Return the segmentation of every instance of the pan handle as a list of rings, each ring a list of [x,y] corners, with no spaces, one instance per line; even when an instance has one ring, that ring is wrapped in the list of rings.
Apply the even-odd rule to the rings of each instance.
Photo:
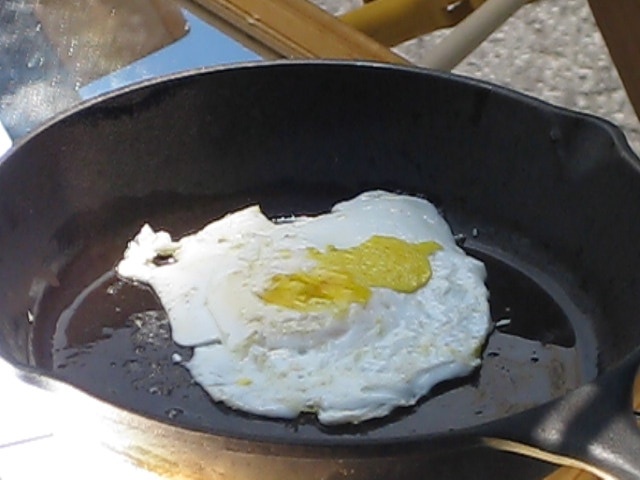
[[[640,430],[633,409],[633,394],[634,382],[640,363],[640,347],[617,366],[597,378],[594,382],[587,384],[552,402],[511,417],[483,426],[480,434],[487,445],[500,450],[513,452],[555,463],[580,468],[607,480],[640,480]]]

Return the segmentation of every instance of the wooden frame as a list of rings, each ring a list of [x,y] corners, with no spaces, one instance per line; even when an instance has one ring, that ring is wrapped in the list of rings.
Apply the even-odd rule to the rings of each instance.
[[[640,119],[640,0],[589,0],[589,4],[594,15],[597,24],[607,44],[610,54],[637,115]]]
[[[270,57],[277,56],[287,58],[317,58],[363,60],[369,60],[390,63],[410,63],[405,59],[306,0],[187,0],[180,0],[187,8],[194,3],[196,7],[209,13],[208,18],[217,22],[216,26],[242,41],[246,41],[260,53],[264,52]]]

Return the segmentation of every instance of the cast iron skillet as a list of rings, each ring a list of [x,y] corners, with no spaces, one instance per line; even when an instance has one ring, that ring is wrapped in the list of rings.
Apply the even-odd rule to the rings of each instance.
[[[86,104],[45,127],[14,148],[0,166],[0,351],[22,378],[56,391],[72,420],[89,411],[81,423],[108,445],[147,467],[192,478],[356,478],[541,478],[550,465],[497,450],[515,451],[557,462],[579,465],[608,478],[640,478],[640,441],[631,407],[631,389],[639,360],[640,178],[639,163],[616,128],[599,119],[566,111],[493,85],[418,69],[367,64],[284,62],[205,70],[154,81]],[[121,282],[111,271],[129,240],[145,221],[179,236],[239,207],[258,202],[270,216],[324,212],[336,202],[375,187],[424,196],[438,205],[467,250],[486,262],[495,330],[485,348],[483,366],[470,377],[443,384],[413,408],[399,409],[387,418],[344,427],[324,428],[308,415],[291,421],[258,418],[212,403],[171,355],[191,353],[171,343],[164,314],[150,291]]]

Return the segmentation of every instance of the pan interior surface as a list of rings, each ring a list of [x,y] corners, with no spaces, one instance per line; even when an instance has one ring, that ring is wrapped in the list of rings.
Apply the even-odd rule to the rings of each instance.
[[[640,264],[633,239],[640,238],[640,175],[615,130],[605,122],[567,112],[492,86],[416,69],[335,63],[277,63],[200,72],[153,83],[93,103],[38,132],[0,165],[0,304],[4,305],[0,327],[0,351],[18,364],[29,365],[125,409],[191,429],[242,438],[314,444],[346,444],[416,438],[484,423],[542,404],[590,380],[640,343],[640,325],[628,321],[640,308],[637,287]],[[486,263],[494,329],[484,350],[482,366],[471,376],[441,384],[414,407],[397,409],[387,418],[327,429],[305,414],[290,422],[239,413],[211,400],[178,362],[191,354],[171,342],[166,317],[152,291],[120,281],[112,271],[129,241],[145,222],[179,237],[246,205],[259,203],[269,217],[327,212],[335,203],[374,188],[424,196],[439,207],[455,233],[466,239],[463,248]]]
[[[324,427],[311,415],[303,415],[292,421],[270,419],[235,411],[211,399],[191,378],[181,362],[190,358],[192,349],[179,346],[172,341],[167,316],[150,288],[118,279],[113,270],[127,243],[144,221],[167,229],[176,238],[198,229],[212,219],[252,203],[261,204],[267,214],[273,217],[327,212],[337,201],[349,198],[350,192],[326,186],[317,189],[283,186],[226,198],[201,197],[197,198],[162,195],[144,199],[143,218],[134,218],[129,213],[134,199],[123,199],[101,212],[79,221],[90,224],[96,240],[85,245],[58,276],[58,281],[66,288],[52,288],[42,299],[32,343],[36,364],[61,379],[78,385],[102,399],[159,419],[198,430],[232,432],[240,426],[260,439],[295,434],[296,439],[310,441],[329,436],[338,439],[393,439],[418,433],[429,434],[476,425],[527,409],[568,392],[594,375],[593,352],[586,352],[578,336],[588,337],[588,332],[575,332],[574,325],[579,310],[571,299],[557,294],[547,279],[536,278],[533,266],[515,262],[492,241],[491,229],[475,223],[458,225],[456,230],[467,251],[483,261],[487,267],[492,316],[497,325],[484,350],[482,367],[470,376],[441,383],[414,407],[400,408],[387,417],[353,425]],[[450,223],[455,224],[458,217],[452,212]]]

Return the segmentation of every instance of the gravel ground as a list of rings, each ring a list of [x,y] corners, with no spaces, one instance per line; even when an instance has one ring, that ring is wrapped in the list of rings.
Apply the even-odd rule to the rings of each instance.
[[[635,151],[640,153],[640,124],[630,103],[586,0],[540,0],[525,6],[490,37],[458,67],[454,71],[461,74],[486,80],[513,88],[558,105],[598,115],[611,121],[622,128]],[[445,35],[447,31],[440,31],[411,41],[397,47],[396,51],[419,66],[425,52]],[[313,0],[318,5],[334,14],[340,13],[360,5],[360,0]]]

